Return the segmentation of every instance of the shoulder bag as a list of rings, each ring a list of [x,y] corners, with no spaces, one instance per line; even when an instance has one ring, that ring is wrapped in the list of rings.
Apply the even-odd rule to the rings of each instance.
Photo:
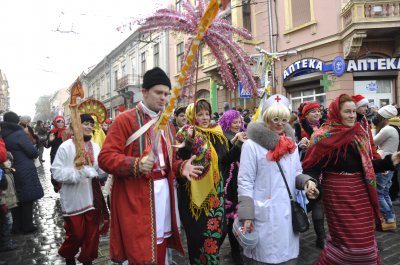
[[[291,193],[284,174],[280,164],[277,160],[277,164],[283,179],[288,192],[291,204],[292,222],[293,230],[295,233],[299,233],[306,232],[309,228],[309,221],[306,213],[299,203],[295,201]]]

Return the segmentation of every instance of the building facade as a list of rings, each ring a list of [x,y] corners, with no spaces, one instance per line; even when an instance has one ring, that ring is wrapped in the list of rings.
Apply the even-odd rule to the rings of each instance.
[[[143,33],[135,31],[123,42],[109,54],[84,76],[83,81],[86,98],[93,98],[102,101],[107,109],[109,118],[115,118],[121,111],[131,108],[143,98],[140,89],[144,73],[148,70],[156,66],[164,69],[169,75],[169,67],[168,45],[169,38],[168,33]]]
[[[393,1],[373,0],[367,1],[353,0],[318,1],[314,0],[286,0],[275,1],[277,13],[276,44],[279,51],[297,50],[297,54],[290,56],[275,63],[276,77],[276,83],[275,92],[284,94],[290,99],[292,107],[295,111],[301,102],[310,100],[317,101],[327,107],[336,96],[343,93],[364,95],[369,101],[371,105],[381,107],[385,105],[399,102],[398,90],[400,63],[399,59],[400,53],[400,0]]]
[[[5,112],[10,110],[10,106],[9,87],[7,78],[4,72],[0,70],[0,114]]]

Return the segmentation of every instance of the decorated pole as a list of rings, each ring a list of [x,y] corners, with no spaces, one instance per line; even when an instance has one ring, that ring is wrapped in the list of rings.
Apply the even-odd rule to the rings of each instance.
[[[177,84],[173,87],[170,99],[168,104],[165,110],[162,114],[160,118],[157,122],[154,129],[156,133],[157,132],[155,144],[156,145],[158,144],[159,136],[159,130],[164,129],[168,122],[171,114],[175,106],[175,103],[179,96],[181,89],[183,86],[189,70],[192,64],[193,60],[197,54],[197,51],[203,37],[209,27],[216,16],[218,12],[221,2],[217,0],[210,0],[210,1],[204,14],[200,21],[196,36],[193,41],[188,54],[184,63],[182,67],[180,75],[179,75]],[[229,3],[225,0],[223,4]]]

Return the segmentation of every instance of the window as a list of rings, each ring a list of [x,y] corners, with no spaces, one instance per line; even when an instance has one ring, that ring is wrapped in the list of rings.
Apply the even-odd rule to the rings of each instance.
[[[144,53],[141,53],[141,70],[143,74],[143,76],[146,70],[146,52],[142,52]]]
[[[182,0],[176,0],[176,11],[178,11],[178,12],[182,11],[182,5],[181,4]]]
[[[251,26],[251,8],[250,1],[246,1],[244,4],[243,2],[242,11],[243,27],[249,31],[250,32],[252,31]]]
[[[105,93],[107,98],[110,97],[110,76],[108,72],[106,73],[105,86],[105,91],[106,89]]]
[[[154,56],[154,67],[158,67],[159,65],[159,44],[157,44],[159,43],[155,44],[153,48]]]
[[[354,80],[354,94],[361,94],[367,98],[371,105],[375,105],[381,107],[385,105],[392,104],[394,96],[393,95],[393,85],[394,81],[391,79],[368,79],[364,80]]]
[[[100,80],[97,80],[96,83],[96,93],[95,98],[99,100],[100,98]]]
[[[203,43],[199,46],[198,51],[198,57],[199,55],[198,60],[199,60],[198,63],[199,65],[203,64],[204,49],[204,45]]]
[[[101,77],[100,86],[100,91],[101,99],[104,99],[105,97],[105,80],[104,76]]]
[[[124,65],[122,65],[122,76],[123,78],[126,74],[126,66]]]
[[[115,70],[114,73],[114,83],[115,89],[118,89],[118,70]]]
[[[302,28],[303,26],[307,26],[311,24],[315,23],[315,18],[313,8],[314,4],[314,0],[285,0],[285,30],[290,31],[291,29]]]
[[[320,88],[298,91],[290,93],[290,100],[292,108],[293,111],[297,111],[298,108],[301,103],[307,101],[313,101],[317,102],[322,106],[326,107],[326,95],[322,86]]]
[[[177,72],[181,72],[180,71],[182,67],[183,58],[184,54],[184,42],[182,42],[178,44],[177,45],[176,49],[177,53],[176,51],[177,57]]]

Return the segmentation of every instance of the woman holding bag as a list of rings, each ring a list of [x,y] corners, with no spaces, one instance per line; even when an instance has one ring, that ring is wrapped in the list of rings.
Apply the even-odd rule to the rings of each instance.
[[[254,249],[244,249],[244,254],[249,260],[249,264],[296,264],[299,253],[299,235],[293,231],[292,220],[291,201],[285,184],[284,177],[292,194],[298,189],[304,189],[310,198],[315,198],[319,194],[315,184],[315,180],[308,176],[302,174],[302,170],[298,152],[296,152],[297,147],[294,141],[293,131],[289,124],[290,112],[288,108],[288,99],[281,95],[273,95],[266,102],[266,109],[263,115],[263,122],[254,122],[249,124],[247,132],[248,140],[243,144],[241,156],[241,164],[238,175],[238,189],[239,203],[238,214],[239,220],[244,221],[245,231],[250,231],[253,226],[259,238],[258,243]],[[279,166],[283,169],[281,173]]]

